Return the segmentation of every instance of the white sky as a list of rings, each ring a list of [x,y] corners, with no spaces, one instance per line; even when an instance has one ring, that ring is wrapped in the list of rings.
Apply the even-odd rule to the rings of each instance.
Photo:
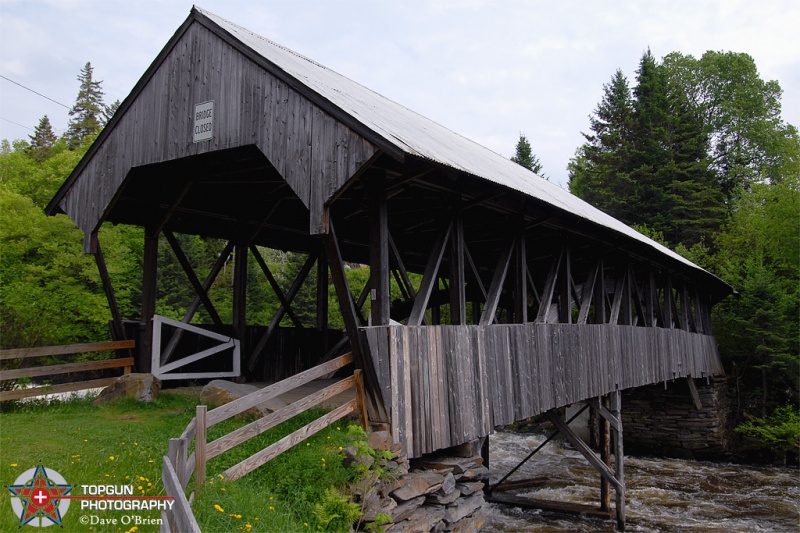
[[[505,156],[511,157],[520,132],[526,134],[552,182],[567,185],[566,165],[588,130],[588,117],[602,96],[602,87],[620,67],[634,86],[637,63],[648,46],[657,59],[673,51],[698,57],[708,50],[745,52],[753,57],[764,80],[778,80],[783,90],[783,120],[798,126],[800,115],[800,1],[691,0],[496,1],[466,0],[421,1],[377,0],[199,0],[197,5],[303,54]],[[87,61],[92,62],[96,79],[102,80],[106,103],[124,99],[145,70],[188,15],[193,2],[189,0],[0,0],[0,74],[70,107],[78,93],[77,75]],[[42,116],[47,114],[58,134],[64,133],[69,118],[67,109],[0,78],[0,139],[27,139]]]

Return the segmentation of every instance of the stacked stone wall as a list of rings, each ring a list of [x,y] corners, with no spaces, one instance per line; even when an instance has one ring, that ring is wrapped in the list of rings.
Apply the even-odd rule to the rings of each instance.
[[[488,476],[488,469],[483,466],[483,460],[479,454],[462,457],[450,455],[438,456],[425,456],[409,461],[398,446],[389,447],[393,454],[394,476],[379,482],[366,491],[364,498],[365,509],[363,526],[367,526],[380,513],[392,517],[392,523],[381,526],[387,533],[406,532],[478,532],[486,521],[483,509],[485,480]]]
[[[680,379],[667,383],[666,390],[663,384],[649,386],[623,391],[622,412],[624,432],[624,444],[626,452],[686,458],[718,460],[727,456],[733,442],[730,427],[731,405],[728,393],[728,382],[726,378],[712,378],[707,382],[705,378],[694,380],[703,408],[697,409],[686,379]]]

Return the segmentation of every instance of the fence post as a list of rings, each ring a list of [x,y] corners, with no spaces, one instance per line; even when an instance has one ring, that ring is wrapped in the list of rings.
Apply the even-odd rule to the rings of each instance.
[[[356,369],[354,373],[356,389],[357,400],[359,412],[359,416],[362,427],[365,431],[369,431],[369,423],[363,374],[361,369]]]
[[[195,473],[196,485],[199,490],[204,485],[206,474],[206,453],[207,427],[206,423],[207,405],[197,405],[196,410],[195,463]]]

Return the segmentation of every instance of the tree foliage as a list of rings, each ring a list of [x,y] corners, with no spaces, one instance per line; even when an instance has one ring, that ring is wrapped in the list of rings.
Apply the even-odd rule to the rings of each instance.
[[[79,92],[74,105],[69,112],[71,118],[65,135],[69,149],[75,149],[99,133],[105,123],[107,109],[103,101],[102,81],[95,80],[91,63],[87,62],[77,78],[80,83]]]
[[[782,90],[777,80],[765,81],[760,76],[753,58],[745,53],[707,51],[700,59],[675,52],[664,57],[664,66],[669,76],[701,113],[703,121],[709,128],[710,140],[710,168],[720,189],[729,203],[755,183],[780,180],[787,175],[796,174],[800,166],[800,145],[796,128],[781,119],[781,101]]]
[[[624,74],[618,69],[609,84],[605,85],[603,97],[590,120],[591,134],[584,134],[586,142],[576,153],[568,168],[570,175],[570,191],[627,224],[643,224],[662,234],[671,243],[690,246],[709,238],[718,228],[725,210],[722,198],[714,183],[707,156],[708,137],[700,112],[678,86],[671,81],[666,70],[648,51],[641,57],[636,83],[632,93]]]
[[[515,155],[510,159],[541,177],[547,179],[543,172],[543,167],[537,156],[533,153],[531,145],[524,134],[520,133],[520,136],[515,148]]]

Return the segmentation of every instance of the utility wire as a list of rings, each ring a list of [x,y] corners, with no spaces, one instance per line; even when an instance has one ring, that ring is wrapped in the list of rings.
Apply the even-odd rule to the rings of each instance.
[[[69,110],[71,108],[64,104],[46,96],[17,82],[6,77],[7,76],[0,75],[0,78],[4,79],[29,91],[42,97],[63,107]]]
[[[29,127],[18,123],[11,120],[7,119],[4,117],[0,117],[0,119],[11,123],[21,127],[27,129],[31,131],[35,131],[35,130]]]

